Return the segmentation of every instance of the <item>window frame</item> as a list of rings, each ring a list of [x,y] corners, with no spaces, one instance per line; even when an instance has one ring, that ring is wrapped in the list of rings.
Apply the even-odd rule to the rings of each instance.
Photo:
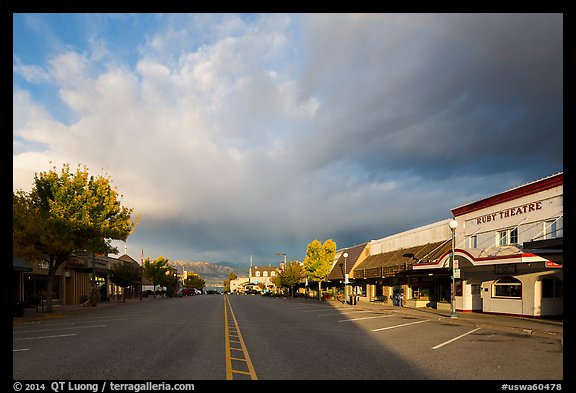
[[[558,237],[558,229],[557,220],[547,220],[543,222],[544,226],[544,239],[554,239]]]
[[[523,299],[523,285],[522,281],[512,276],[506,276],[500,278],[496,280],[492,283],[492,298],[505,299]],[[498,291],[507,286],[514,287],[514,290],[517,291],[516,287],[519,287],[519,296],[514,295],[498,294]],[[508,290],[511,294],[512,292],[511,288]]]
[[[508,231],[506,230],[502,230],[497,232],[497,244],[501,246],[508,245],[507,237]]]
[[[518,233],[518,227],[515,227],[496,231],[496,237],[497,245],[502,246],[511,245],[515,245],[519,244]]]

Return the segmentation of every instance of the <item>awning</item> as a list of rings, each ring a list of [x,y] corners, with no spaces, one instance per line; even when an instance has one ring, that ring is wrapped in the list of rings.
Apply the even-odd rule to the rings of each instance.
[[[548,239],[526,242],[523,243],[523,250],[525,253],[529,253],[541,256],[546,259],[557,262],[562,261],[563,251],[563,236],[558,238]]]
[[[402,272],[413,269],[413,267],[423,264],[424,265],[433,261],[450,249],[452,243],[448,240],[426,244],[373,255],[367,258],[356,267],[354,276],[357,278],[371,278],[390,277]]]
[[[346,273],[350,274],[354,277],[356,277],[355,273],[352,272],[356,270],[354,265],[358,263],[361,258],[363,252],[367,245],[367,243],[363,243],[363,244],[348,248],[343,250],[340,255],[336,263],[335,263],[327,277],[328,280],[343,280],[345,272],[344,271],[344,262],[346,262]],[[345,251],[348,255],[345,259],[343,255]]]

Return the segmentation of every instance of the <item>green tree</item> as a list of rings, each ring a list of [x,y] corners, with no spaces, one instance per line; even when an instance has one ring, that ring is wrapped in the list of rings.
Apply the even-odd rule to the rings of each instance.
[[[166,296],[171,297],[175,297],[178,290],[179,284],[179,280],[177,272],[175,268],[169,266],[168,270],[165,275],[160,279],[159,285],[166,287]]]
[[[323,245],[319,240],[316,239],[307,246],[306,256],[304,260],[304,268],[309,279],[318,282],[318,294],[320,300],[321,298],[321,282],[325,280],[330,271],[336,251],[336,243],[330,239],[326,240]]]
[[[284,287],[281,276],[281,270],[279,273],[271,277],[270,280],[271,283],[274,284],[277,289]]]
[[[154,299],[156,296],[156,286],[165,284],[171,268],[168,264],[169,260],[160,255],[156,260],[152,261],[147,257],[144,262],[143,267],[143,273],[144,277],[151,281],[153,285]]]
[[[47,312],[52,312],[52,295],[56,271],[71,257],[92,255],[96,253],[118,253],[117,249],[111,245],[112,240],[126,240],[136,227],[136,222],[131,221],[132,209],[121,206],[121,199],[107,176],[90,176],[86,167],[78,166],[75,173],[70,172],[69,164],[64,164],[59,174],[55,166],[49,171],[35,174],[33,187],[29,193],[19,189],[13,193],[13,254],[31,260],[41,260],[48,263]]]
[[[123,302],[125,302],[125,292],[126,288],[130,286],[134,286],[140,278],[140,274],[139,267],[132,263],[120,262],[115,263],[111,268],[109,278],[111,282],[123,288]]]
[[[230,292],[230,285],[231,281],[236,279],[237,277],[237,276],[234,272],[230,272],[227,279],[223,281],[224,289],[225,292]]]
[[[301,264],[296,260],[291,261],[293,262],[288,263],[286,267],[278,273],[279,281],[281,286],[289,288],[293,297],[294,293],[293,287],[301,282],[306,276],[306,272]]]
[[[186,278],[184,282],[184,286],[187,288],[194,288],[200,290],[206,285],[205,280],[201,278],[201,276],[193,272],[188,272]]]

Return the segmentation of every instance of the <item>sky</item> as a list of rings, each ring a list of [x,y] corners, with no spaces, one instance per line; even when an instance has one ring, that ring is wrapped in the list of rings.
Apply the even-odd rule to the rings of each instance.
[[[13,14],[13,191],[32,189],[34,174],[67,164],[86,166],[91,174],[108,176],[139,223],[126,242],[114,242],[121,256],[125,252],[137,261],[143,257],[247,265],[279,264],[285,258],[303,260],[310,241],[333,239],[339,250],[452,217],[451,209],[563,171],[563,14],[520,13],[460,14],[289,14],[275,13],[253,14],[37,14]]]

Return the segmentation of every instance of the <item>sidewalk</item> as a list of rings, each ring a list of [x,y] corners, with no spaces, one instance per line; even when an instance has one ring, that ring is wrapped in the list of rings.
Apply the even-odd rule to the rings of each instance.
[[[35,308],[24,308],[24,312],[22,317],[13,317],[13,324],[38,321],[48,320],[61,318],[68,315],[91,313],[96,313],[100,310],[112,307],[121,307],[156,300],[156,301],[168,299],[157,296],[155,300],[152,295],[141,299],[137,298],[126,299],[125,303],[120,300],[114,300],[103,302],[99,302],[96,306],[62,305],[54,304],[52,313],[48,313],[42,310],[41,306],[38,306],[38,310]]]
[[[476,327],[517,333],[558,339],[563,341],[563,319],[530,318],[518,316],[500,315],[472,312],[456,312],[457,318],[451,318],[451,311],[446,311],[429,308],[400,307],[374,302],[361,301],[356,305],[346,305],[346,307],[361,310],[368,310],[397,313],[423,318],[444,320],[443,322],[458,324],[468,324]],[[341,306],[341,302],[334,300],[327,302],[333,302]]]

